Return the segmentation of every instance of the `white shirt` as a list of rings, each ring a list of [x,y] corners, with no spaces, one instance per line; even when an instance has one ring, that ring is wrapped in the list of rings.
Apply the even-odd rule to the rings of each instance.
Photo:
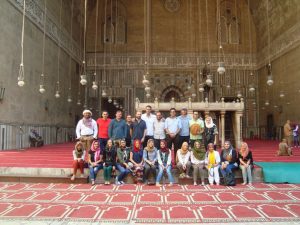
[[[177,152],[177,156],[178,160],[182,165],[186,165],[190,158],[191,154],[189,151],[185,154],[186,155],[181,154],[180,148]]]
[[[198,160],[194,155],[192,151],[191,153],[191,163],[194,164],[202,164],[205,162],[204,158],[203,160]]]
[[[174,117],[175,118],[168,117],[165,122],[165,129],[168,129],[170,133],[174,133],[175,134],[178,129],[181,129],[181,122],[178,118]]]
[[[88,127],[83,124],[83,120],[81,119],[78,123],[76,127],[76,135],[78,140],[81,136],[86,135],[92,135],[96,140],[98,133],[98,129],[96,121],[92,119],[92,129]]]
[[[154,139],[159,139],[161,140],[166,138],[165,132],[164,130],[165,126],[165,122],[163,118],[159,121],[156,119],[155,118],[154,125]]]
[[[156,118],[157,117],[153,114],[150,114],[149,116],[145,113],[146,114],[142,114],[141,119],[145,121],[147,130],[146,135],[147,136],[153,136],[154,134],[153,128],[154,126],[154,122]]]

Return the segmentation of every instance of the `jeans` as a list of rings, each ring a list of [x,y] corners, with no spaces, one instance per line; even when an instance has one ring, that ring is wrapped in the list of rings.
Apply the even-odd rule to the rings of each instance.
[[[194,164],[192,165],[193,167],[193,178],[194,182],[197,182],[199,172],[200,174],[201,182],[204,182],[205,176],[204,161],[203,162],[198,164]]]
[[[174,179],[172,175],[171,170],[172,169],[171,165],[168,165],[166,169],[165,170],[166,172],[170,183],[174,183]],[[158,174],[156,178],[156,183],[159,183],[163,175],[164,170],[163,169],[161,165],[159,165],[159,170]],[[163,165],[166,166],[166,164]]]
[[[98,141],[99,139],[99,144],[101,152],[103,152],[107,144],[108,138],[99,138]]]
[[[251,169],[252,171],[252,167],[250,164],[247,168],[243,165],[240,165],[240,169],[242,170],[242,174],[244,183],[247,183],[247,176],[248,178],[248,182],[251,183],[252,183],[252,173]]]
[[[145,163],[144,170],[144,181],[147,181],[149,177],[150,173],[152,173],[155,179],[156,175],[156,168],[155,164],[154,166],[151,166],[147,163]]]
[[[131,171],[129,169],[125,168],[120,164],[118,163],[116,166],[117,170],[121,173],[117,176],[117,180],[119,181],[123,181],[123,180]]]
[[[94,167],[90,165],[89,164],[90,174],[90,180],[92,180],[92,181],[96,179],[97,174],[102,168],[103,170],[103,166],[102,164],[98,164],[98,165]]]
[[[112,166],[104,166],[104,180],[106,181],[110,181],[111,178]]]
[[[232,170],[237,168],[237,166],[233,164],[228,164],[226,168],[224,169],[223,170],[221,166],[220,169],[223,177],[225,177],[226,174],[231,173],[232,173]]]

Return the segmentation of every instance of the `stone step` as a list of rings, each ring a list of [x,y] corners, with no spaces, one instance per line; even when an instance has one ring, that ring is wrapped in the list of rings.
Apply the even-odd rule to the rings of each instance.
[[[23,182],[54,183],[88,183],[89,170],[87,167],[84,171],[84,178],[80,178],[78,173],[75,181],[70,181],[71,173],[71,168],[27,168],[9,167],[11,168],[4,167],[0,167],[0,182]],[[175,183],[186,184],[192,184],[194,179],[188,178],[180,179],[178,169],[174,168],[172,172],[175,182]],[[263,178],[262,169],[258,167],[253,168],[253,182],[263,182]],[[96,179],[96,183],[104,183],[103,176],[103,169],[98,174]],[[237,169],[235,172],[235,176],[237,180],[242,182],[242,175],[241,170]],[[134,183],[133,177],[129,174],[124,181],[127,183]],[[161,183],[168,183],[167,176],[163,176]],[[155,178],[150,177],[149,181],[155,182]],[[205,178],[207,184],[207,178],[207,172]],[[111,182],[114,183],[114,179],[111,179]],[[192,178],[192,170],[190,175]]]

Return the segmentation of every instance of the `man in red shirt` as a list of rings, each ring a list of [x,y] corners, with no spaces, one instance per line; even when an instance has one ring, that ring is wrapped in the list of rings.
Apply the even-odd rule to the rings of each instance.
[[[108,113],[107,111],[103,111],[102,114],[102,118],[97,119],[98,133],[98,138],[101,151],[103,151],[107,143],[108,138],[109,140],[108,132],[108,128],[111,121],[110,117],[109,119],[108,117]]]

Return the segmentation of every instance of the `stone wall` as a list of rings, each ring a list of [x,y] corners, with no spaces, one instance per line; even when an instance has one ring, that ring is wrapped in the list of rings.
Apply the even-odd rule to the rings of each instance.
[[[60,128],[74,127],[75,121],[75,115],[81,113],[76,104],[79,79],[76,59],[73,58],[71,62],[71,73],[69,76],[69,56],[64,49],[61,50],[60,61],[60,84],[61,98],[57,99],[54,97],[58,71],[58,42],[52,37],[47,35],[45,42],[45,85],[46,91],[43,95],[39,93],[40,74],[42,73],[42,54],[43,32],[37,24],[27,17],[25,21],[24,52],[25,86],[21,88],[17,86],[17,79],[20,62],[21,48],[21,36],[22,14],[17,5],[18,2],[13,0],[1,1],[0,14],[0,25],[2,28],[2,32],[0,36],[0,65],[1,71],[0,80],[5,88],[4,100],[0,104],[0,124],[3,129],[6,125],[18,128],[6,128],[12,130],[7,145],[8,148],[15,148],[18,144],[14,141],[18,131],[19,126],[30,127],[42,127],[52,129],[53,126]],[[59,0],[53,1],[48,0],[50,9],[49,13],[56,19],[55,23],[58,25]],[[73,104],[67,104],[68,89],[71,85],[72,91]],[[49,134],[49,140],[47,139],[47,143],[53,143],[57,141],[65,141],[65,138],[59,139]],[[64,8],[63,19],[67,20],[70,9]],[[0,145],[4,142],[5,133],[1,138]],[[26,136],[24,145],[27,146],[28,140]],[[40,2],[32,1],[36,4],[44,5]],[[33,15],[28,16],[33,16],[36,11],[32,11]],[[75,39],[75,44],[79,44]],[[28,134],[27,128],[25,133]],[[1,134],[5,131],[1,130]]]

